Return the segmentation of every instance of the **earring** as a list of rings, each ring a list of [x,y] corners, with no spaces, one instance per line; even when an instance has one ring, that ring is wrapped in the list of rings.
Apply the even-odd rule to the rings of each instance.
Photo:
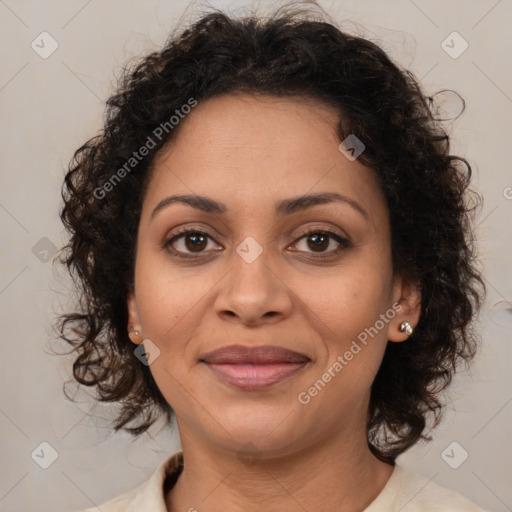
[[[129,333],[132,333],[137,336],[140,334],[138,330],[133,330],[135,329],[131,326],[128,330]]]
[[[402,322],[400,326],[400,330],[401,332],[405,332],[408,336],[411,336],[413,332],[413,329],[409,322],[405,321],[403,322]]]

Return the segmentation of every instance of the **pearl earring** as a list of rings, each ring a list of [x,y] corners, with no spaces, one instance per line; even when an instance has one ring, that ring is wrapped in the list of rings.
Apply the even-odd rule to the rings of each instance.
[[[409,337],[413,333],[413,329],[409,322],[405,321],[400,325],[400,331],[403,332],[405,332]]]

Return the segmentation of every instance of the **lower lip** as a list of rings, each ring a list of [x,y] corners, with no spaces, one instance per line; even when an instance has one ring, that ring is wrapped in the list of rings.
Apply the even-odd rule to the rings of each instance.
[[[305,362],[303,363],[286,363],[264,364],[206,364],[211,371],[223,380],[237,387],[245,389],[261,389],[270,386],[287,378],[297,373],[309,363]]]

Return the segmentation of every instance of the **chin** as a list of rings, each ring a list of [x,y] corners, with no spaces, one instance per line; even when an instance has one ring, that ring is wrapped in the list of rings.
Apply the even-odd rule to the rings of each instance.
[[[237,452],[247,445],[252,445],[248,447],[249,451],[256,449],[274,455],[284,455],[290,446],[299,443],[305,434],[302,430],[304,426],[302,421],[298,423],[296,415],[280,407],[274,414],[261,414],[261,410],[255,407],[253,411],[244,410],[242,416],[239,411],[232,416],[224,411],[221,426],[217,424],[215,430],[219,437],[213,438],[213,431],[208,431],[208,437],[224,449]]]

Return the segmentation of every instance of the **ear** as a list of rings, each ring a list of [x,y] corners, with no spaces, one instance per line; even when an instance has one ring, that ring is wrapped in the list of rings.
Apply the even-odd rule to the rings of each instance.
[[[130,339],[133,343],[138,344],[142,343],[143,339],[139,312],[134,291],[130,291],[128,294],[127,301],[128,323],[127,329],[128,333]],[[133,329],[131,333],[129,329]]]
[[[402,322],[407,321],[413,329],[418,324],[421,313],[421,288],[418,282],[415,282],[405,278],[401,275],[397,275],[394,280],[393,291],[393,308],[396,314],[388,325],[388,340],[394,342],[402,342],[409,338],[408,334],[399,330]]]

